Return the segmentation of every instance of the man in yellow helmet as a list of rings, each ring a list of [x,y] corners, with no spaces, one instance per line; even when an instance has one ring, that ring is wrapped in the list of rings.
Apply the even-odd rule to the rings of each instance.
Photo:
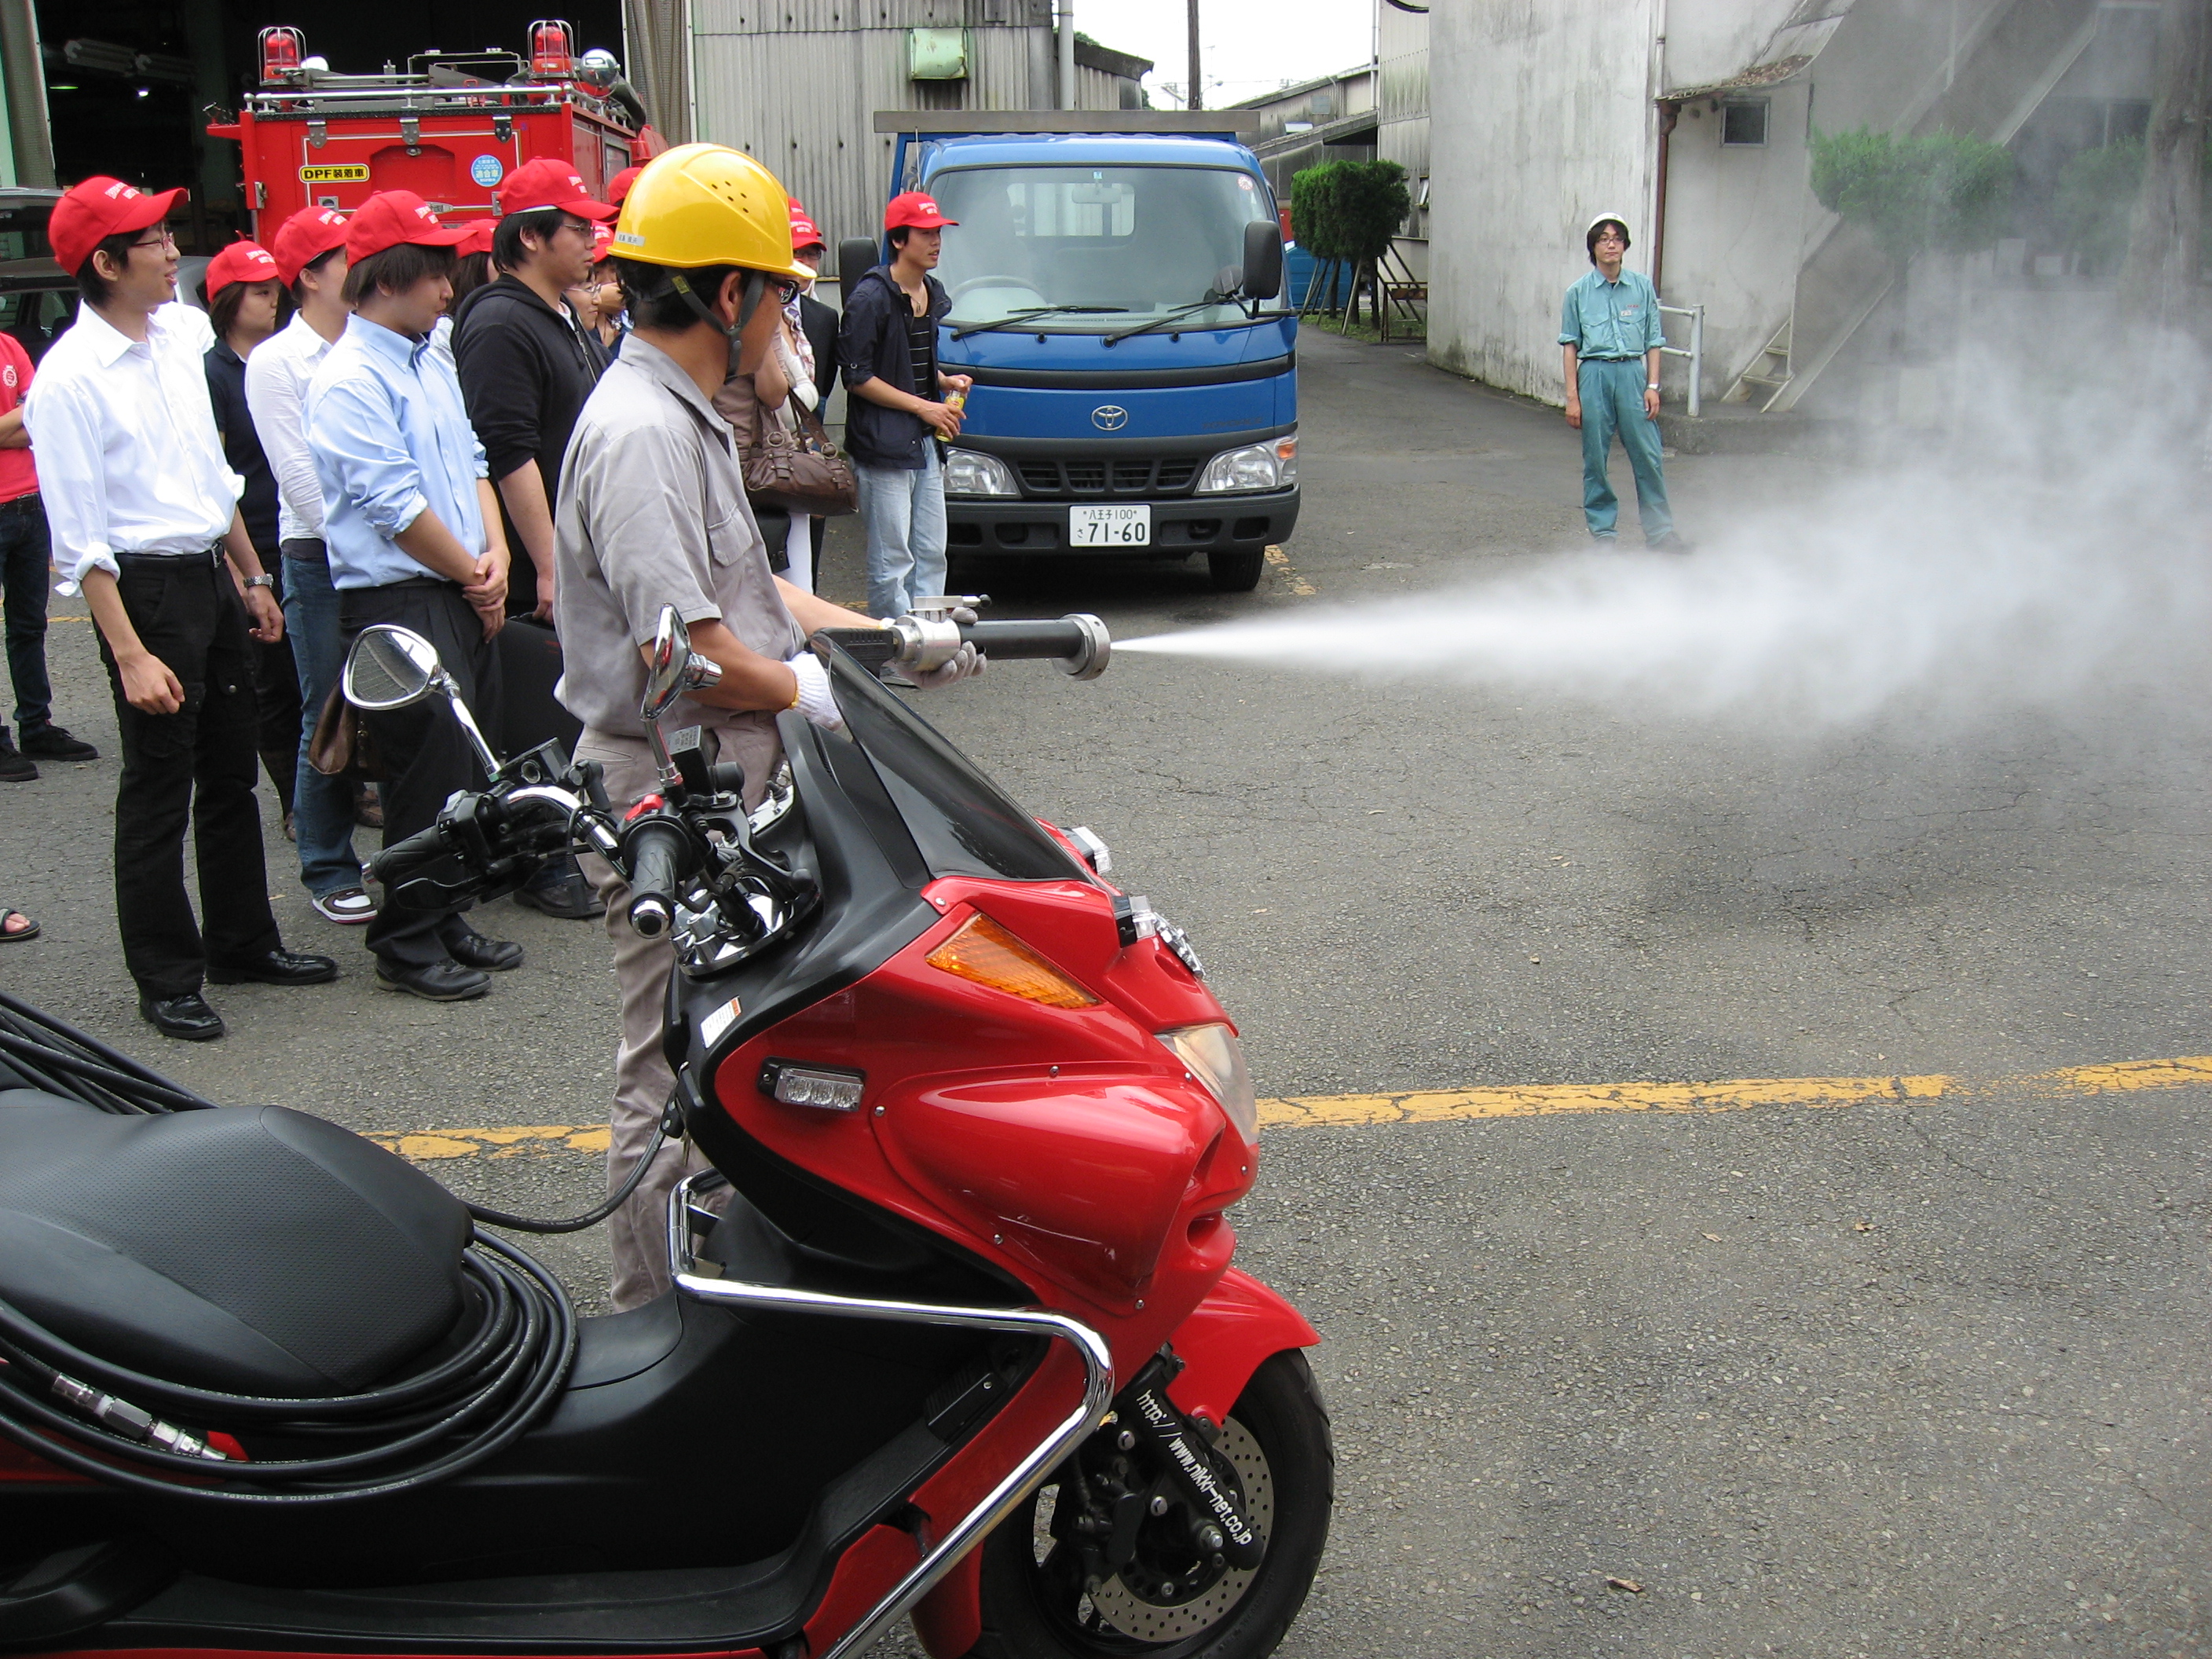
[[[719,746],[718,758],[744,766],[748,806],[757,803],[781,754],[775,716],[790,709],[827,728],[842,724],[825,672],[805,643],[816,629],[872,625],[870,620],[776,579],[746,498],[730,429],[711,405],[732,363],[750,373],[769,353],[786,301],[812,271],[793,260],[786,191],[757,161],[724,147],[694,143],[670,150],[644,167],[626,196],[611,246],[634,330],[580,410],[561,475],[556,513],[556,620],[565,653],[559,699],[586,726],[576,757],[601,763],[610,797],[624,803],[648,792],[656,775],[638,713],[659,611],[672,605],[688,624],[692,647],[720,666],[722,679],[669,714],[672,727],[698,724]],[[608,1167],[611,1190],[641,1156],[674,1084],[660,1044],[672,950],[666,939],[642,939],[627,926],[628,893],[619,877],[600,860],[584,860],[605,902],[623,1012]],[[616,1310],[640,1305],[668,1289],[664,1218],[667,1191],[685,1170],[682,1153],[672,1146],[611,1224]],[[980,661],[971,648],[926,680],[945,684],[974,672]]]

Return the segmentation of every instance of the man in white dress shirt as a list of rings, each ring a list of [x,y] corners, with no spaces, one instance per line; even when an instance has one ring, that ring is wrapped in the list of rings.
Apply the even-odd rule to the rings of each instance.
[[[325,512],[321,487],[306,434],[305,395],[315,372],[344,329],[350,313],[341,293],[348,269],[345,218],[334,210],[310,207],[295,213],[276,230],[269,248],[298,308],[287,326],[256,348],[246,364],[246,393],[253,423],[278,484],[284,618],[297,668],[305,719],[294,796],[301,877],[319,915],[338,925],[363,925],[376,915],[353,843],[355,805],[351,782],[317,773],[307,756],[316,720],[340,677],[345,651],[325,537]]]
[[[242,481],[226,466],[202,365],[213,336],[204,316],[174,303],[177,251],[164,222],[180,190],[147,195],[113,178],[94,177],[70,189],[53,208],[48,234],[56,259],[77,279],[82,300],[76,320],[48,350],[25,410],[41,467],[55,560],[67,592],[82,588],[99,630],[115,699],[124,759],[117,799],[114,863],[119,929],[143,1017],[167,1036],[199,1042],[222,1036],[224,1024],[201,994],[204,981],[310,984],[336,977],[334,960],[285,951],[270,908],[255,782],[257,714],[246,637],[281,638],[283,622],[236,507]],[[188,823],[195,834],[203,921],[196,923],[184,878],[183,842]]]

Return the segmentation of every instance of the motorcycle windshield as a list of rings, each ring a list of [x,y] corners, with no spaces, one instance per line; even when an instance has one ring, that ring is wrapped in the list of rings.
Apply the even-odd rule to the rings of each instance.
[[[932,875],[1018,880],[1094,880],[1093,873],[950,742],[846,653],[832,650],[828,664],[834,692],[850,738],[868,757]]]

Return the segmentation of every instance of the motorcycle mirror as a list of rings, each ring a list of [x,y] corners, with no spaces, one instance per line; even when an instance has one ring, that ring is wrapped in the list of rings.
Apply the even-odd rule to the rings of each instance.
[[[393,624],[373,624],[359,633],[348,655],[343,675],[343,696],[356,707],[372,711],[386,711],[408,707],[431,695],[442,668],[435,648],[419,635]]]
[[[658,620],[648,671],[648,680],[641,707],[641,718],[648,722],[657,720],[678,698],[688,691],[712,687],[720,679],[720,665],[692,652],[687,627],[673,606],[663,606]]]
[[[488,778],[498,775],[502,764],[481,731],[452,676],[445,669],[434,647],[422,636],[395,624],[371,624],[358,635],[348,654],[341,681],[345,699],[356,708],[374,713],[405,708],[433,695],[442,696],[451,706]]]

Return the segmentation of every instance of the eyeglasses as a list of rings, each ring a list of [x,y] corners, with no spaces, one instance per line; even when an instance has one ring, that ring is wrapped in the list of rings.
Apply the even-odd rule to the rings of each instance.
[[[173,249],[176,246],[173,234],[165,226],[161,228],[152,238],[140,240],[129,245],[134,248],[162,248]]]

